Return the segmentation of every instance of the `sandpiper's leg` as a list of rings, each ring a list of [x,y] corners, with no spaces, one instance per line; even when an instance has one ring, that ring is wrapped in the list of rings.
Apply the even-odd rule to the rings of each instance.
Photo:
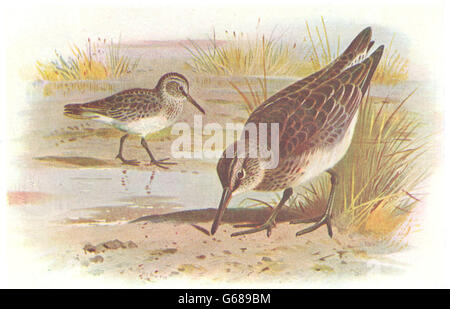
[[[170,158],[165,158],[157,161],[151,152],[145,139],[143,138],[141,138],[141,144],[146,150],[150,157],[151,161],[151,163],[161,168],[167,169],[169,168],[163,165],[173,165],[178,163],[172,162],[163,162],[165,161],[169,159]]]
[[[328,200],[326,209],[324,215],[321,217],[308,220],[300,220],[292,221],[291,224],[304,223],[313,222],[317,221],[315,224],[296,233],[296,237],[313,231],[325,224],[327,225],[328,233],[331,239],[333,234],[332,229],[331,222],[331,218],[332,208],[335,192],[335,188],[337,184],[337,173],[331,169],[326,171],[331,175],[330,179],[331,183],[331,188]]]
[[[265,230],[267,230],[267,236],[270,237],[272,228],[275,226],[276,222],[276,218],[281,209],[285,203],[286,203],[293,193],[293,189],[291,188],[286,188],[288,189],[284,190],[283,195],[280,201],[276,207],[272,212],[270,216],[265,223],[253,229],[251,229],[244,231],[238,232],[231,234],[232,237],[237,236],[254,233]]]
[[[128,160],[124,159],[122,155],[123,145],[125,140],[128,136],[128,134],[123,135],[120,140],[119,152],[117,156],[115,157],[122,161],[122,163],[130,165],[138,165],[139,163],[139,161],[135,160]]]

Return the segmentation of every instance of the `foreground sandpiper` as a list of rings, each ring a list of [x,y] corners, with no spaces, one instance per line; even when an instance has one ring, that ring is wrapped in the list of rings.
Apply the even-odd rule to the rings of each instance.
[[[151,163],[162,168],[168,168],[164,165],[176,164],[172,162],[166,162],[167,158],[159,160],[155,159],[147,144],[145,137],[149,134],[159,131],[173,124],[182,112],[184,104],[188,102],[192,103],[201,113],[206,114],[203,109],[189,94],[189,84],[187,79],[182,75],[178,73],[167,73],[160,78],[154,89],[146,89],[136,88],[123,91],[102,99],[82,104],[71,104],[65,105],[64,114],[72,118],[81,119],[92,119],[112,126],[127,133],[120,138],[119,154],[115,157],[119,159],[125,164],[136,165],[140,163],[136,160],[125,160],[122,155],[123,143],[130,133],[141,136],[141,144],[145,149],[150,157]]]
[[[326,224],[329,236],[332,237],[331,217],[333,200],[338,175],[331,169],[345,154],[350,145],[357,119],[358,108],[367,90],[385,48],[381,45],[372,55],[361,62],[354,64],[366,55],[372,45],[370,28],[366,28],[356,37],[342,55],[323,69],[291,85],[272,96],[255,109],[249,117],[246,124],[275,123],[279,124],[279,159],[277,167],[265,170],[265,162],[262,158],[248,156],[251,143],[246,141],[246,135],[225,150],[217,165],[217,172],[223,187],[223,194],[210,232],[214,234],[217,230],[226,207],[234,194],[250,190],[263,191],[275,191],[284,190],[282,198],[265,223],[261,225],[248,224],[237,227],[255,227],[249,230],[233,233],[231,237],[266,230],[269,237],[278,214],[285,202],[289,199],[293,192],[292,188],[313,178],[326,171],[331,175],[331,188],[324,215],[313,220],[303,221],[299,220],[291,223],[316,222],[311,226],[298,232],[297,236],[310,232]],[[237,155],[236,146],[242,141],[246,145],[243,156]],[[270,140],[271,131],[269,131],[267,140]]]

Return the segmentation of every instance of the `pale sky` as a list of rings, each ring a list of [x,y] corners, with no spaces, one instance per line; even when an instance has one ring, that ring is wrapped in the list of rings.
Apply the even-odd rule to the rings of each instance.
[[[442,50],[436,48],[443,39],[443,1],[365,1],[235,1],[217,1],[212,4],[199,1],[170,1],[168,5],[161,1],[81,1],[66,1],[62,6],[60,1],[39,1],[39,5],[30,1],[15,1],[11,4],[3,5],[2,14],[3,31],[6,35],[7,56],[16,58],[23,65],[33,64],[35,60],[53,56],[54,49],[64,52],[70,44],[83,45],[88,37],[99,37],[125,41],[148,40],[199,39],[207,39],[215,27],[219,40],[226,30],[235,30],[250,33],[255,32],[257,21],[261,17],[261,32],[270,33],[275,28],[294,40],[305,35],[305,19],[312,26],[321,26],[320,16],[324,16],[328,29],[330,41],[334,42],[337,33],[341,35],[341,49],[362,29],[367,26],[373,26],[375,43],[388,45],[392,34],[396,34],[395,47],[404,51],[420,67],[439,69],[438,59],[443,56]]]

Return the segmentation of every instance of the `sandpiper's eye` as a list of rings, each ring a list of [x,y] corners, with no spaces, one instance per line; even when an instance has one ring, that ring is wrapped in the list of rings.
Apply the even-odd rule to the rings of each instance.
[[[183,92],[184,90],[183,86],[180,85],[178,88],[179,91]]]
[[[244,170],[240,170],[237,174],[237,177],[240,179],[244,178],[245,174],[245,171]]]

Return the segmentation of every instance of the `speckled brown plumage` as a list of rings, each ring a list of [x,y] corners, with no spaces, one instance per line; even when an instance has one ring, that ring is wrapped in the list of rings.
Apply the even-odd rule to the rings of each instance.
[[[355,44],[349,46],[342,56],[323,69],[311,75],[306,78],[287,87],[266,100],[249,116],[247,123],[278,123],[280,127],[280,147],[286,154],[299,153],[311,147],[336,143],[342,136],[351,121],[366,91],[383,51],[382,46],[368,58],[361,63],[341,72],[359,54],[365,52],[370,41],[370,27],[361,33],[354,41],[359,42],[360,50],[353,50]]]
[[[69,104],[65,105],[64,114],[69,117],[79,119],[90,119],[102,122],[112,126],[126,133],[120,140],[119,154],[117,156],[124,164],[137,164],[137,160],[125,160],[122,155],[123,143],[129,134],[141,135],[141,143],[149,155],[152,163],[160,167],[164,164],[173,164],[168,162],[160,162],[164,160],[156,160],[149,149],[145,139],[148,134],[156,132],[172,124],[181,114],[183,110],[184,103],[190,102],[204,114],[204,111],[189,94],[189,84],[186,78],[182,75],[178,73],[167,73],[160,78],[154,89],[147,89],[137,88],[126,90],[104,98],[87,103],[77,104]]]
[[[297,82],[274,95],[257,108],[250,116],[246,123],[279,123],[279,136],[280,162],[277,168],[266,171],[264,179],[254,190],[271,191],[280,190],[296,182],[308,160],[308,154],[315,151],[319,148],[325,149],[330,148],[342,141],[356,113],[369,84],[383,51],[383,47],[380,47],[369,57],[362,62],[347,69],[341,73],[333,66],[311,75],[315,78],[308,77],[309,83]],[[349,56],[344,54],[345,61],[339,59],[335,62],[340,68],[344,68],[346,64],[351,62]],[[270,139],[270,129],[268,134]]]

